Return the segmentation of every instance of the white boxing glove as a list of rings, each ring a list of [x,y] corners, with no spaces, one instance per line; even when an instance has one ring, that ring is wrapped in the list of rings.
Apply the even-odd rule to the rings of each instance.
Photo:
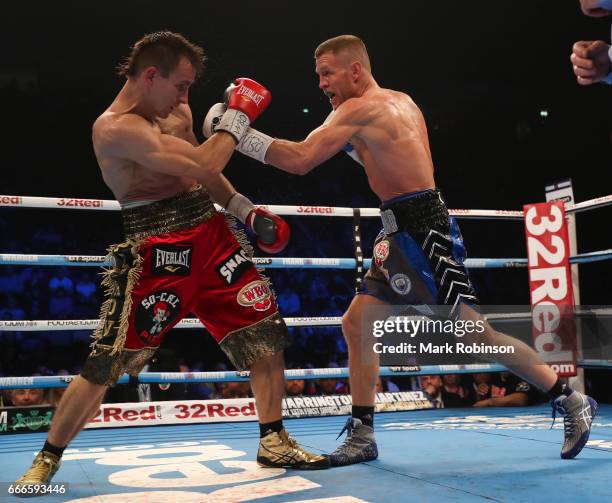
[[[227,108],[225,104],[221,103],[217,103],[211,107],[206,116],[203,123],[202,127],[202,131],[205,138],[211,137],[216,131],[217,126],[221,123],[221,120]]]
[[[265,155],[269,146],[275,139],[250,127],[248,127],[240,139],[236,147],[236,150],[265,164]],[[222,127],[223,117],[226,111],[226,105],[222,103],[217,103],[211,107],[204,120],[202,130],[205,137],[208,138],[214,134],[218,127]]]

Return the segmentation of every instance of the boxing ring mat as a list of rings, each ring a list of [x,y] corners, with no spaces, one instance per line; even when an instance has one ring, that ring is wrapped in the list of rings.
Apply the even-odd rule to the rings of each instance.
[[[156,503],[213,501],[218,502],[256,501],[261,502],[385,502],[389,501],[440,502],[502,501],[507,502],[600,502],[612,500],[612,488],[609,479],[612,468],[612,405],[602,405],[595,420],[589,443],[575,460],[562,460],[559,455],[563,438],[562,417],[551,430],[550,408],[545,405],[525,408],[438,409],[377,414],[375,425],[380,457],[372,462],[320,471],[305,471],[258,468],[254,460],[258,444],[258,428],[255,422],[244,422],[96,429],[82,431],[64,455],[62,466],[52,484],[68,483],[67,494],[44,495],[37,500],[47,502],[72,501],[95,503],[133,501]],[[29,465],[45,439],[45,433],[0,436],[0,480],[4,482],[0,501],[17,501],[16,497],[7,493],[7,483],[16,480]],[[337,444],[335,439],[345,420],[342,416],[285,420],[286,428],[306,447],[316,452],[331,452]]]

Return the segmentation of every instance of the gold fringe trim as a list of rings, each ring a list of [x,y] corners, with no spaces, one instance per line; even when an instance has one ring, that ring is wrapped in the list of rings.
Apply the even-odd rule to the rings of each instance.
[[[142,270],[142,266],[143,258],[139,255],[138,251],[143,240],[129,241],[132,245],[131,250],[134,261],[128,272],[126,289],[124,294],[125,298],[123,307],[120,318],[118,332],[110,355],[114,354],[118,351],[122,350],[124,346],[129,326],[129,317],[133,302],[131,292],[138,281]]]
[[[111,355],[123,350],[129,326],[129,317],[132,306],[132,298],[131,293],[141,274],[143,258],[139,255],[138,251],[144,240],[135,240],[129,239],[125,242],[115,245],[111,245],[108,249],[108,254],[114,263],[110,268],[103,268],[101,286],[105,288],[106,299],[102,304],[100,311],[100,321],[92,335],[93,341],[91,345],[92,352],[95,352],[97,344],[104,338],[108,337],[110,330],[116,330],[115,339],[113,343]],[[120,253],[122,249],[129,247],[131,259],[128,263]],[[117,307],[121,309],[118,327],[115,327],[115,319],[107,319],[110,317],[114,318]],[[118,280],[122,276],[126,276],[126,284],[123,293]],[[117,299],[123,297],[121,306],[117,306]]]
[[[279,313],[275,313],[249,326],[230,332],[220,341],[219,345],[236,369],[241,370],[247,369],[255,362],[262,358],[271,356],[282,351],[291,344],[291,339],[286,325]]]

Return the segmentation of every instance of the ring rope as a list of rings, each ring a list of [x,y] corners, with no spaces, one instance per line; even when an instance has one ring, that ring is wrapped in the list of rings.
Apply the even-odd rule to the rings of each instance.
[[[70,255],[7,254],[0,254],[0,265],[26,265],[49,266],[110,266],[111,263],[106,256]],[[273,257],[253,257],[254,265],[267,269],[354,269],[359,265],[355,258],[329,258]],[[527,268],[527,258],[467,258],[464,263],[468,269],[513,268]],[[578,254],[569,258],[570,263],[576,264],[603,261],[612,259],[612,249]],[[363,259],[363,267],[368,268],[372,259]]]
[[[99,323],[99,319],[90,319],[88,320],[0,320],[0,331],[51,331],[74,330],[84,330],[95,329]],[[304,317],[284,318],[286,325],[290,327],[331,326],[341,326],[341,317],[337,316],[333,317]],[[182,329],[204,328],[202,322],[196,318],[184,318],[172,328]]]
[[[249,381],[250,371],[217,371],[215,372],[143,372],[138,375],[136,381],[140,383],[176,383]],[[412,376],[436,374],[456,374],[506,371],[505,367],[498,364],[466,364],[464,365],[448,365],[380,367],[380,377],[399,376]],[[46,376],[6,377],[0,378],[0,389],[66,387],[76,376]],[[302,379],[349,378],[349,368],[344,368],[294,369],[285,369],[285,378],[289,380]],[[118,379],[117,384],[134,384],[134,378],[130,379],[129,375],[125,374]]]
[[[100,319],[90,319],[88,320],[0,320],[0,331],[55,331],[78,330],[87,330],[96,328]],[[313,326],[324,327],[342,326],[342,316],[329,316],[327,317],[285,317],[284,321],[288,327],[309,327]],[[530,311],[514,313],[489,313],[485,315],[488,320],[521,319],[531,319]],[[581,307],[575,309],[574,314],[579,316],[595,314],[605,316],[612,316],[612,308],[585,308]],[[184,318],[172,328],[182,329],[205,328],[198,318]]]
[[[90,210],[115,211],[121,210],[118,202],[113,200],[87,199],[81,198],[63,198],[28,196],[0,195],[0,206],[30,208],[61,209]],[[312,206],[266,205],[256,205],[265,208],[279,215],[290,216],[324,216],[353,217],[355,208],[341,207]],[[523,210],[503,210],[459,209],[450,209],[450,214],[458,218],[487,218],[517,220],[522,220],[524,216]],[[612,194],[573,204],[566,204],[566,213],[580,212],[605,206],[612,204]],[[379,217],[380,213],[378,208],[359,208],[361,217]],[[217,204],[217,209],[222,209]]]

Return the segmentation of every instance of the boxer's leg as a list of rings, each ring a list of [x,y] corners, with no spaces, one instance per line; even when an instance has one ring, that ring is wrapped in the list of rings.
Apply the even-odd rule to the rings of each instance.
[[[348,432],[345,440],[330,456],[331,466],[340,466],[373,460],[378,457],[378,450],[374,435],[373,422],[376,384],[379,373],[379,357],[373,350],[374,339],[368,327],[372,325],[370,319],[373,316],[384,319],[389,304],[370,295],[363,294],[355,296],[342,320],[343,334],[347,343],[349,358],[349,366],[350,386],[353,404],[351,417],[347,421],[345,428]]]
[[[561,383],[557,375],[550,366],[543,362],[534,349],[517,339],[496,330],[485,321],[484,325],[485,329],[483,333],[478,336],[477,342],[492,346],[511,346],[515,349],[513,354],[505,354],[485,355],[484,358],[504,365],[515,374],[537,387],[548,394],[553,408],[553,417],[558,411],[564,418],[564,442],[561,453],[561,458],[570,459],[576,457],[586,444],[590,434],[591,426],[597,410],[598,405],[594,399],[579,392],[571,389]],[[468,305],[461,305],[461,319],[476,321],[482,320],[482,316]]]
[[[374,341],[370,330],[365,330],[362,325],[365,314],[372,307],[382,308],[386,303],[370,295],[356,295],[342,319],[342,328],[344,337],[347,343],[349,358],[350,387],[354,406],[374,407],[376,382],[379,375],[379,357],[372,349]]]
[[[281,351],[270,356],[265,356],[255,361],[250,368],[250,378],[253,394],[256,399],[258,415],[260,423],[267,424],[282,420],[282,401],[285,391],[284,368],[285,368],[284,361],[283,352]]]
[[[200,283],[197,298],[192,310],[204,324],[233,364],[239,370],[249,369],[251,373],[251,384],[260,418],[260,442],[257,459],[260,466],[308,469],[320,469],[330,467],[328,457],[307,452],[287,433],[282,424],[282,398],[284,394],[284,368],[282,352],[289,345],[290,340],[287,328],[277,309],[275,298],[268,280],[260,275],[250,260],[252,253],[244,234],[237,231],[232,232],[223,218],[216,218],[210,221],[205,238],[207,243],[214,243],[207,267],[200,271]]]
[[[107,388],[107,386],[92,383],[78,375],[70,384],[63,395],[55,412],[48,436],[48,442],[54,446],[63,447],[67,446],[71,441],[92,417],[99,408]]]

